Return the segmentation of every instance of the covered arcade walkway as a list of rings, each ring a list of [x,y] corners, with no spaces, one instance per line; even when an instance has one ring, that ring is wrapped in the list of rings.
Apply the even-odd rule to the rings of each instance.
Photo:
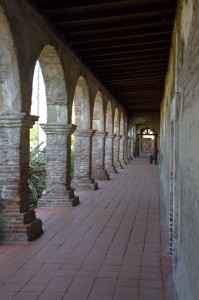
[[[79,192],[81,201],[80,205],[74,208],[51,209],[47,208],[37,209],[37,215],[44,223],[44,233],[36,240],[30,243],[16,244],[3,244],[0,249],[0,299],[29,300],[37,299],[42,300],[113,300],[170,300],[168,281],[172,268],[171,261],[167,252],[168,248],[165,243],[166,231],[164,223],[164,213],[163,204],[160,199],[159,172],[158,165],[149,165],[149,158],[140,157],[124,167],[118,174],[112,174],[110,181],[99,181],[99,190]]]

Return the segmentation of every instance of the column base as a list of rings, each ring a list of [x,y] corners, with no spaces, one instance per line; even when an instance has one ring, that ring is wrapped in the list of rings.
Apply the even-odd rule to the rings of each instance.
[[[121,164],[129,165],[128,164],[129,161],[125,160],[121,160]]]
[[[106,170],[100,170],[102,171],[94,172],[92,174],[93,178],[99,180],[110,180],[110,176]]]
[[[118,169],[123,169],[123,165],[121,163],[117,163],[116,165],[115,163],[115,167]]]
[[[41,207],[46,208],[44,207],[53,208],[54,208],[73,207],[79,204],[79,196],[75,196],[74,194],[74,190],[72,189],[68,191],[65,191],[64,195],[63,193],[61,194],[51,193],[47,191],[46,194],[43,194],[42,197],[38,200],[37,207]]]
[[[25,242],[34,240],[41,235],[43,231],[42,226],[42,222],[40,219],[36,219],[34,210],[31,210],[27,212],[23,213],[15,212],[10,210],[4,214],[5,227],[4,228],[0,234],[0,238],[2,241],[9,242]],[[5,224],[7,223],[8,225]]]
[[[117,168],[116,170],[115,166],[109,166],[106,168],[108,173],[118,173]]]
[[[72,181],[71,185],[72,185],[75,190],[80,190],[78,191],[85,190],[97,190],[98,188],[98,184],[95,180],[87,178],[83,178],[75,179],[75,177]]]

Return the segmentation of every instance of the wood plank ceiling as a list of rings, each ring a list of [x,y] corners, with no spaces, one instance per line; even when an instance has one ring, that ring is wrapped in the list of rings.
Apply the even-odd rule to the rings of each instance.
[[[95,75],[112,93],[124,106],[128,113],[139,111],[159,111],[163,94],[165,77],[168,65],[168,61],[177,0],[70,0],[29,0],[34,6],[49,22],[65,40],[67,44],[71,47],[80,58],[92,71]]]

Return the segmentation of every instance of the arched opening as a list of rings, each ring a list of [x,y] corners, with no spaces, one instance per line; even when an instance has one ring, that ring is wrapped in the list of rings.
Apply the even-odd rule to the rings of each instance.
[[[124,120],[124,116],[123,112],[121,112],[120,119],[120,142],[119,159],[120,163],[128,164],[127,163],[127,159],[125,151],[126,151],[126,144],[125,135]]]
[[[40,118],[36,121],[34,126],[30,130],[30,164],[29,187],[30,191],[29,204],[31,208],[37,207],[37,201],[41,196],[46,187],[46,135],[42,128],[40,124],[45,124],[47,121],[46,91],[44,80],[42,72],[39,61],[37,61],[35,66],[33,78],[32,91],[31,111],[31,115],[37,116]]]
[[[73,101],[72,118],[72,123],[76,125],[78,130],[79,129],[90,129],[90,112],[89,93],[88,86],[86,80],[83,76],[80,76],[77,82]]]
[[[112,108],[110,100],[109,100],[107,105],[106,114],[106,131],[110,134],[114,133],[113,132],[113,115]]]
[[[92,141],[93,131],[91,128],[90,105],[88,84],[86,80],[82,75],[78,79],[76,86],[73,100],[72,113],[72,123],[76,125],[76,130],[73,137],[72,149],[71,162],[73,166],[74,171],[73,180],[72,182],[75,189],[93,188],[96,189],[97,187],[92,179],[92,172],[91,168],[92,158],[92,151],[91,153],[92,145]],[[74,156],[74,161],[72,159]]]
[[[103,130],[105,129],[104,118],[103,99],[100,91],[98,91],[95,98],[93,112],[93,116],[92,125],[94,130],[96,130],[92,140],[92,174],[93,178],[98,179],[109,179],[109,176],[105,170],[105,140],[107,133]]]
[[[22,241],[33,240],[42,233],[42,224],[40,220],[36,219],[34,210],[29,210],[29,187],[28,183],[29,169],[29,129],[34,122],[34,118],[21,112],[22,103],[21,88],[23,84],[20,80],[15,46],[12,37],[8,21],[1,7],[0,8],[0,153],[4,153],[0,157],[0,196],[1,200],[0,207],[1,212],[0,219],[0,238],[11,241]]]
[[[118,108],[115,109],[114,118],[114,134],[116,135],[114,141],[114,166],[118,168],[123,168],[121,164],[119,159],[120,153],[120,130],[119,113]]]
[[[145,156],[149,155],[156,152],[154,151],[157,151],[157,137],[156,139],[157,134],[156,132],[149,128],[143,128],[145,129],[141,129],[140,134],[140,154]]]
[[[61,207],[74,205],[69,198],[70,182],[70,164],[68,158],[70,154],[71,134],[71,129],[68,125],[68,105],[65,81],[63,69],[58,53],[52,45],[46,45],[39,55],[35,73],[36,79],[39,73],[40,75],[40,81],[37,80],[36,84],[37,90],[36,89],[37,111],[39,114],[39,123],[46,135],[46,146],[44,150],[38,152],[37,159],[38,163],[37,168],[40,164],[40,160],[43,156],[43,174],[40,171],[41,179],[45,172],[44,166],[46,170],[46,187],[45,192],[36,204],[40,207]],[[41,196],[42,190],[41,193],[37,196]],[[44,100],[46,96],[46,103]]]
[[[106,132],[108,132],[108,135],[106,136],[105,145],[105,169],[110,173],[117,173],[117,171],[114,165],[114,139],[115,135],[113,133],[113,115],[112,106],[110,100],[109,100],[107,105],[106,112]]]
[[[93,113],[93,123],[92,121],[93,128],[94,130],[103,131],[104,131],[104,116],[103,105],[102,96],[100,91],[98,91],[95,98]]]
[[[77,82],[76,86],[75,91],[72,108],[72,124],[73,124],[77,125],[76,130],[81,129],[89,129],[90,127],[90,112],[89,95],[88,86],[86,80],[83,76],[80,76]],[[71,177],[73,180],[74,176],[74,172],[75,152],[75,136],[73,133],[72,137],[71,146]]]
[[[123,112],[121,112],[120,121],[120,135],[124,136],[124,116]]]
[[[119,121],[119,112],[117,108],[115,109],[114,118],[114,134],[120,135],[118,134],[120,134]]]

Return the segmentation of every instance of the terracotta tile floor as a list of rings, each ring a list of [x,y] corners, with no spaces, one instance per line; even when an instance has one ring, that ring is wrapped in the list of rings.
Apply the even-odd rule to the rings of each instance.
[[[166,229],[164,223],[164,214],[160,200],[158,166],[149,164],[149,158],[140,158],[129,164],[117,174],[111,175],[111,181],[99,181],[99,191],[87,191],[79,193],[81,202],[79,206],[69,209],[37,209],[37,216],[41,218],[44,224],[44,233],[40,238],[31,243],[17,244],[2,244],[0,248],[0,300],[6,300],[10,299],[19,300],[99,300],[168,300],[172,299],[168,283],[168,278],[172,271],[172,261],[166,254]]]

